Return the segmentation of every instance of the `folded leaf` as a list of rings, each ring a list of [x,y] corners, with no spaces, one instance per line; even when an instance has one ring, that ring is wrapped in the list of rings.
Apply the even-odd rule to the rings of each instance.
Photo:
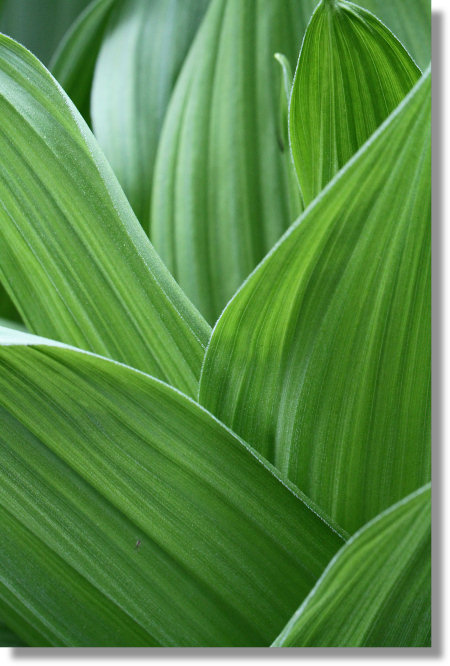
[[[48,61],[62,36],[76,17],[88,4],[89,0],[0,0],[0,32],[7,34],[22,43],[44,62]]]
[[[96,66],[92,94],[91,108],[94,131],[137,216],[148,233],[150,223],[150,205],[154,164],[160,132],[171,94],[187,52],[210,0],[123,0],[115,6],[109,22]]]
[[[431,488],[426,486],[381,514],[355,534],[341,549],[333,559],[311,592],[274,643],[273,647],[429,647],[431,643]]]
[[[25,620],[35,619],[45,625],[47,641],[62,645],[82,645],[87,623],[90,643],[101,645],[226,646],[269,645],[344,541],[299,492],[280,481],[277,471],[199,405],[161,382],[120,364],[29,335],[2,329],[0,352],[0,438],[2,461],[0,468],[0,527],[11,539],[0,545],[0,568],[6,589],[22,601]],[[33,554],[32,559],[11,555],[21,551],[22,540]],[[85,619],[97,612],[101,621],[97,623]],[[123,612],[129,620],[120,629]],[[72,595],[65,601],[65,588]]]
[[[30,331],[55,338],[127,363],[164,379],[191,394],[195,393],[209,328],[166,270],[141,228],[96,142],[76,109],[44,67],[20,45],[3,36],[0,40],[0,153],[7,168],[0,172],[0,235],[1,247],[0,276]]]
[[[296,61],[302,35],[315,1],[281,0],[213,0],[179,77],[165,120],[155,168],[151,236],[156,248],[179,283],[208,320],[213,323],[233,293],[301,210],[297,193],[294,207],[288,159],[279,128],[279,104],[280,76],[274,53],[283,52],[292,65]]]
[[[417,83],[410,95],[307,210],[250,277],[224,311],[213,332],[205,357],[200,386],[200,402],[264,455],[350,533],[390,505],[429,480],[430,462],[430,72]]]
[[[430,0],[394,0],[363,0],[358,3],[372,12],[383,21],[402,42],[420,67],[425,70],[431,59],[431,4]]]
[[[94,0],[69,29],[52,58],[50,64],[51,71],[74,103],[87,122],[90,123],[90,102],[92,82],[96,63],[107,21],[115,0]]]
[[[289,113],[289,132],[293,157],[304,202],[308,205],[401,101],[420,76],[420,71],[398,40],[373,14],[343,0],[322,0],[314,13],[305,35],[293,84]]]

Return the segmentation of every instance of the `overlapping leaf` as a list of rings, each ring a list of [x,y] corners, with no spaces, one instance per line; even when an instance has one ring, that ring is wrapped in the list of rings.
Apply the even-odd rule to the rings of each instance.
[[[141,228],[98,146],[78,112],[51,76],[30,53],[6,37],[0,37],[0,150],[5,168],[0,173],[0,228],[1,250],[0,275],[30,331],[77,345],[127,363],[166,380],[190,394],[195,394],[205,342],[210,331],[203,319],[183,294],[158,257]]]
[[[115,0],[94,0],[75,22],[68,31],[51,60],[50,69],[85,119],[90,124],[90,103],[92,82],[96,63],[107,21]]]
[[[45,62],[49,60],[60,39],[71,23],[86,6],[90,0],[0,0],[0,32],[5,33],[22,43]]]
[[[110,19],[97,62],[92,93],[92,115],[94,131],[126,194],[136,214],[148,233],[153,171],[160,131],[172,91],[185,56],[210,0],[125,0],[116,4]]]
[[[0,519],[2,532],[0,597],[8,604],[16,595],[25,620],[42,627],[43,634],[51,644],[79,645],[94,641],[100,645],[269,645],[344,541],[297,492],[281,482],[275,470],[201,407],[164,383],[117,363],[32,336],[2,329],[0,389],[1,420]],[[12,557],[18,546],[23,557]],[[86,619],[98,612],[99,621]]]
[[[430,400],[430,75],[428,71],[399,108],[305,213],[250,277],[224,311],[213,332],[205,358],[200,385],[200,402],[260,451],[350,533],[396,501],[429,480]]]
[[[275,647],[428,647],[431,643],[431,496],[430,487],[426,486],[377,517],[351,538],[333,559],[314,588],[274,643]]]
[[[308,205],[401,101],[420,76],[420,71],[395,36],[371,13],[343,0],[322,0],[313,15],[305,35],[293,84],[289,113],[289,132],[293,157],[304,202]]]
[[[309,0],[300,3],[296,0],[259,0],[252,2],[237,0],[213,0],[186,61],[173,95],[165,121],[155,169],[151,236],[156,248],[182,287],[208,320],[213,323],[229,298],[297,215],[299,210],[298,194],[293,191],[289,175],[288,146],[283,143],[279,127],[279,104],[280,76],[274,53],[284,53],[293,66],[296,60],[304,29],[315,2]]]
[[[357,3],[372,12],[387,25],[392,32],[400,39],[419,66],[424,69],[429,65],[431,58],[431,4],[430,0],[394,0],[362,0]]]

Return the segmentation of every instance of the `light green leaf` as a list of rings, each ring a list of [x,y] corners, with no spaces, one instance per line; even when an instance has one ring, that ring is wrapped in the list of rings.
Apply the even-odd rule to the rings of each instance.
[[[50,62],[50,68],[53,74],[67,93],[87,122],[90,123],[90,105],[91,89],[95,66],[100,48],[107,21],[115,0],[94,0],[79,17],[67,32]]]
[[[110,18],[97,63],[92,91],[91,106],[94,132],[144,229],[149,230],[152,181],[155,158],[161,128],[173,88],[185,57],[210,0],[122,0],[114,9]]]
[[[75,18],[88,4],[89,0],[0,0],[0,32],[7,34],[22,43],[44,62],[48,61],[62,36]]]
[[[247,2],[240,0],[212,0],[210,6],[180,75],[165,120],[155,168],[151,236],[156,248],[179,283],[207,319],[213,323],[230,297],[297,215],[300,209],[298,199],[293,207],[290,167],[279,129],[279,105],[280,75],[273,54],[282,51],[293,65],[296,61],[303,32],[315,2],[292,0],[262,0]]]
[[[209,327],[181,291],[158,257],[141,228],[103,155],[77,110],[46,70],[31,54],[8,38],[0,37],[0,154],[8,167],[0,173],[0,238],[2,250],[0,276],[30,331],[109,356],[166,380],[191,395],[195,393]]]
[[[358,3],[379,17],[402,42],[420,67],[425,70],[431,59],[431,4],[430,0],[385,0],[364,0]]]
[[[274,643],[275,647],[429,647],[431,643],[431,496],[430,487],[426,486],[381,514],[355,534],[341,549],[333,559],[307,598]]]
[[[249,278],[224,311],[213,332],[205,358],[200,385],[200,402],[277,466],[292,481],[351,533],[377,514],[430,479],[430,73],[425,74],[408,97],[308,209]]]
[[[0,528],[8,537],[0,543],[0,597],[10,605],[16,596],[26,622],[38,623],[50,644],[81,645],[88,639],[98,645],[243,646],[269,645],[344,541],[294,487],[282,482],[274,468],[200,406],[166,384],[123,365],[40,338],[2,328],[0,352],[0,438],[2,461],[0,468]],[[98,612],[99,623],[88,619]],[[28,555],[14,558],[15,551]]]
[[[308,205],[401,101],[420,76],[420,71],[395,36],[372,14],[344,0],[323,0],[316,9],[306,31],[295,75],[289,110],[289,132],[293,157],[304,202]]]

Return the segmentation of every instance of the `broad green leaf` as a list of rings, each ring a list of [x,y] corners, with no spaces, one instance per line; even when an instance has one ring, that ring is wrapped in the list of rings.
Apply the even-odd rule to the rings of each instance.
[[[174,91],[164,124],[156,162],[154,179],[151,236],[156,248],[177,280],[208,321],[214,322],[233,293],[294,219],[300,210],[298,196],[294,207],[288,160],[279,127],[280,72],[273,53],[283,52],[292,66],[296,61],[303,32],[315,2],[292,0],[213,0],[187,58]]]
[[[92,82],[96,63],[107,21],[115,0],[94,0],[69,29],[52,58],[50,64],[50,68],[53,74],[82,114],[86,121],[90,123],[90,102]]]
[[[21,647],[26,646],[26,643],[13,632],[0,618],[0,647]]]
[[[386,24],[402,42],[422,70],[427,67],[431,59],[431,0],[381,0],[364,0],[357,3],[372,12]]]
[[[313,15],[305,34],[293,85],[289,113],[289,132],[293,157],[304,202],[308,205],[401,101],[420,77],[420,71],[395,36],[371,13],[343,0],[322,0]]]
[[[200,402],[277,466],[292,481],[351,533],[384,509],[429,480],[430,391],[430,73],[425,74],[407,98],[307,210],[248,279],[224,311],[213,332],[205,357],[200,384]]]
[[[166,270],[141,228],[100,149],[75,107],[43,66],[25,49],[6,37],[0,37],[0,153],[7,168],[0,173],[0,233],[1,249],[0,276],[30,331],[114,358],[166,380],[191,395],[195,393],[209,328]]]
[[[0,31],[7,34],[22,43],[44,62],[48,61],[62,36],[74,19],[88,4],[89,0],[0,0]]]
[[[160,131],[173,88],[189,47],[207,8],[209,0],[122,0],[113,10],[102,45],[96,66],[91,100],[91,108],[94,131],[138,218],[148,233],[153,172]]]
[[[123,365],[40,338],[2,329],[0,351],[1,464],[0,469],[0,527],[11,540],[0,544],[3,598],[18,597],[25,620],[41,622],[50,643],[82,645],[86,622],[98,645],[233,646],[269,645],[313,585],[344,540],[294,487],[281,481],[276,470],[200,406],[168,385]],[[12,557],[12,553],[21,551],[22,540],[34,557]],[[42,580],[56,590],[53,595],[39,585]],[[87,622],[86,617],[97,612],[101,622]],[[122,613],[126,613],[129,623],[120,628]],[[64,589],[72,593],[66,602]]]
[[[326,569],[314,588],[274,643],[273,647],[431,647],[431,487],[426,486],[381,514],[355,534],[340,550]]]

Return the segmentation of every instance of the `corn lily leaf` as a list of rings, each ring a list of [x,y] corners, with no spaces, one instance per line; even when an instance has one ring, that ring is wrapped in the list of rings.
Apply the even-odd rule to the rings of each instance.
[[[50,62],[50,68],[53,74],[67,93],[87,122],[90,124],[90,102],[92,82],[96,63],[107,21],[115,0],[94,0],[78,18],[70,28],[59,45]]]
[[[216,324],[205,356],[200,385],[200,402],[262,453],[350,533],[395,502],[429,480],[430,402],[430,75],[428,71],[394,113],[304,213],[233,298]]]
[[[430,647],[431,641],[431,492],[429,485],[422,488],[378,516],[354,535],[335,556],[311,592],[274,643],[276,647]]]
[[[420,71],[396,37],[371,13],[343,0],[322,0],[313,15],[305,35],[293,84],[289,113],[289,132],[293,157],[304,202],[308,205],[401,101],[420,76]]]
[[[138,218],[148,233],[153,171],[160,131],[173,88],[184,59],[210,0],[124,0],[115,6],[109,21],[96,66],[91,101],[91,109],[94,132],[121,184]]]
[[[20,316],[15,307],[8,294],[0,283],[0,318],[1,318],[13,321],[20,321]]]
[[[20,638],[0,619],[0,647],[23,647],[27,644]]]
[[[41,622],[47,640],[53,644],[80,645],[86,634],[93,645],[196,645],[200,646],[269,645],[296,608],[299,598],[305,597],[344,539],[296,489],[282,482],[274,468],[200,406],[171,387],[129,367],[34,336],[2,329],[0,351],[0,440],[2,455],[0,494],[0,526],[7,537],[0,545],[1,599],[17,596],[26,621]],[[12,556],[19,542],[29,549],[29,558]],[[104,622],[87,620],[97,613]],[[71,594],[65,601],[66,588]]]
[[[30,331],[109,356],[162,378],[188,393],[195,394],[209,327],[185,296],[163,265],[141,228],[100,149],[75,107],[43,66],[20,45],[3,36],[0,40],[0,111],[1,115],[0,152],[7,167],[0,173],[0,230],[1,248],[0,276]]]
[[[87,5],[90,0],[0,0],[0,32],[5,33],[22,43],[44,62],[48,62],[59,41],[72,22]]]
[[[394,0],[363,0],[357,3],[372,12],[387,25],[392,32],[398,37],[405,46],[420,68],[424,69],[429,65],[431,57],[431,4],[430,0]]]
[[[172,97],[163,127],[154,174],[151,236],[156,248],[177,280],[208,321],[214,322],[230,297],[297,215],[300,209],[298,194],[292,191],[288,150],[279,132],[280,98],[280,72],[273,53],[282,52],[293,66],[296,60],[303,32],[315,3],[311,0],[261,0],[257,3],[238,0],[212,0],[209,8],[184,65]]]

